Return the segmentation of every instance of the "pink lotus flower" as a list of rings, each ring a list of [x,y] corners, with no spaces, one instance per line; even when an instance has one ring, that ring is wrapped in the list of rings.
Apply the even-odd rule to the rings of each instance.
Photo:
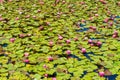
[[[90,44],[93,42],[90,38],[88,41],[89,45]]]
[[[34,18],[36,18],[36,16],[31,16]]]
[[[29,55],[28,51],[27,53],[26,51],[24,54],[25,57],[28,57]]]
[[[64,38],[60,35],[58,36],[59,40],[62,40]]]
[[[19,10],[19,14],[22,14],[24,12],[20,11]]]
[[[82,53],[86,53],[86,49],[84,48],[82,48],[81,51]]]
[[[66,2],[67,1],[63,0],[62,3],[65,4]]]
[[[100,15],[96,14],[94,15],[97,17]]]
[[[74,38],[75,41],[78,41],[78,38]]]
[[[55,2],[53,6],[55,6],[61,1],[59,0],[55,0]]]
[[[45,27],[41,26],[40,25],[39,30],[44,30],[44,28]]]
[[[42,11],[40,10],[39,8],[37,11],[38,13]]]
[[[45,77],[48,77],[48,74],[44,74]]]
[[[90,45],[91,47],[94,46],[94,43],[91,43]]]
[[[57,12],[57,15],[61,15],[61,12]]]
[[[56,77],[53,77],[52,80],[57,80]]]
[[[103,77],[105,73],[103,72],[99,72],[99,76],[102,77]]]
[[[47,25],[50,25],[50,22],[46,22]]]
[[[88,27],[93,30],[96,30],[96,27],[92,26]]]
[[[112,26],[113,26],[113,22],[110,22],[109,25]]]
[[[45,65],[44,63],[43,68],[47,68],[46,63]]]
[[[102,42],[98,41],[97,44],[97,46],[101,46],[102,44]]]
[[[25,18],[30,18],[30,15],[26,15],[28,16],[25,16]]]
[[[81,22],[84,23],[85,21],[86,20],[82,19]]]
[[[70,55],[71,53],[70,49],[69,51],[68,49],[66,52],[67,55]]]
[[[32,36],[30,35],[32,34],[27,34],[28,37]]]
[[[4,1],[5,0],[0,0],[0,3],[3,3]]]
[[[3,19],[4,18],[0,17],[0,21],[3,21]]]
[[[90,17],[89,20],[93,20],[94,18],[95,17]]]
[[[106,24],[109,20],[109,18],[106,18],[104,21]]]
[[[118,36],[114,34],[113,33],[112,38],[117,38]]]
[[[111,15],[111,11],[107,11],[108,15]]]
[[[50,61],[53,61],[53,57],[49,56],[51,57],[48,57],[49,62]]]
[[[106,4],[107,2],[103,0],[100,0],[101,3]]]
[[[93,29],[93,26],[88,27],[91,29]]]
[[[114,38],[118,37],[118,31],[114,31],[113,35],[111,36]]]
[[[113,15],[110,19],[110,20],[114,20],[115,18]]]
[[[114,33],[114,35],[118,35],[118,31],[114,31],[113,35]]]
[[[29,63],[30,61],[27,59],[24,60],[25,63]]]
[[[23,38],[27,35],[23,34],[19,34],[20,39],[21,38]]]
[[[72,40],[66,40],[66,42],[68,45],[71,41]]]
[[[94,30],[96,30],[96,27],[91,28]]]
[[[14,43],[15,39],[16,38],[10,38],[10,42]]]
[[[120,6],[120,2],[116,3],[119,5],[117,6]]]
[[[86,3],[84,2],[80,2],[81,5],[84,5]]]
[[[17,16],[15,20],[19,20],[19,16],[18,18]]]
[[[12,2],[12,0],[7,0],[10,2]]]
[[[53,46],[53,41],[50,41],[49,44],[49,46]]]
[[[44,5],[44,2],[41,0],[39,0],[40,5]]]

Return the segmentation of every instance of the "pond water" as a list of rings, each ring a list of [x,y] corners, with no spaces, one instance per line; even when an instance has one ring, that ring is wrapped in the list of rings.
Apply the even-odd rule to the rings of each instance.
[[[118,75],[116,74],[108,76],[104,76],[106,79],[111,80],[115,80]]]
[[[9,45],[6,43],[0,45],[3,47],[7,47]]]

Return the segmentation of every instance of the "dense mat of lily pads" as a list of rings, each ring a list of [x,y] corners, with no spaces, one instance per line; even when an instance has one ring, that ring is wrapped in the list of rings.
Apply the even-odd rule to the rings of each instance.
[[[120,2],[117,0],[10,0],[6,1],[0,0],[0,80],[104,80],[107,78],[110,80],[120,80],[120,16],[119,18],[120,12]],[[110,76],[114,76],[114,78],[109,78]]]

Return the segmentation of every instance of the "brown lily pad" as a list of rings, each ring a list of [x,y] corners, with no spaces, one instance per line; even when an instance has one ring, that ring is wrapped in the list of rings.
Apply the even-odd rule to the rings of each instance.
[[[116,56],[115,55],[111,53],[112,54],[108,54],[107,56],[112,57]]]
[[[104,72],[106,76],[112,75],[112,71],[111,73],[107,68]]]

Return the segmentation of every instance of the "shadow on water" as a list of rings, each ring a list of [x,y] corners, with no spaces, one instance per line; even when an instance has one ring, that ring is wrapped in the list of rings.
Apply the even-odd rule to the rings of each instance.
[[[83,74],[79,77],[82,78],[87,74],[87,71],[83,71]]]
[[[8,45],[9,44],[5,43],[1,46],[3,47],[7,47]]]
[[[81,32],[88,31],[90,29],[88,28],[83,28],[79,30],[76,30],[76,32]]]
[[[91,61],[94,61],[90,58],[89,53],[91,55],[98,56],[92,52],[88,52],[82,55],[86,56],[85,57]]]
[[[0,46],[5,47],[7,47],[9,45],[6,43],[2,44],[0,44]]]
[[[120,28],[120,26],[117,26],[120,24],[116,25],[116,28]],[[115,18],[120,18],[120,16],[116,16]],[[117,23],[117,20],[114,20],[115,23]]]
[[[119,75],[115,74],[113,75],[107,76],[103,76],[109,80],[116,80],[116,77]]]
[[[72,58],[76,58],[79,62],[81,59],[79,57],[73,54],[68,55],[71,56]]]
[[[116,26],[116,28],[120,28],[120,26]]]
[[[84,28],[79,29],[81,30],[76,30],[76,32],[81,32],[88,31],[90,29],[88,28],[82,27]],[[96,31],[96,34],[102,34],[100,32]]]
[[[92,40],[101,40],[99,39],[105,40],[105,38],[89,38]]]
[[[92,52],[88,52],[82,55],[86,56],[85,57],[91,61],[94,61],[90,58],[89,54],[90,55],[98,56],[98,55],[99,54],[95,54]],[[103,56],[104,55],[99,55],[99,56]]]
[[[87,53],[84,54],[84,55],[88,60],[93,61]]]
[[[80,30],[76,30],[76,32],[82,32],[90,30],[88,29],[90,28],[85,28],[86,24],[81,24],[81,22],[79,26],[81,29]]]
[[[120,16],[116,16],[115,18],[120,18]]]
[[[81,22],[79,26],[82,27],[86,26],[86,24],[81,24]]]

